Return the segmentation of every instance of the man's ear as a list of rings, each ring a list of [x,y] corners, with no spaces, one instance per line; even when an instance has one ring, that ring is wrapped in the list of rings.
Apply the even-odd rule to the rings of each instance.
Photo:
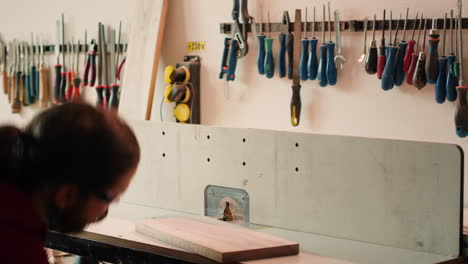
[[[62,184],[57,187],[54,197],[55,202],[57,207],[61,209],[65,209],[71,207],[76,204],[79,197],[79,191],[77,186],[76,185],[68,184]]]

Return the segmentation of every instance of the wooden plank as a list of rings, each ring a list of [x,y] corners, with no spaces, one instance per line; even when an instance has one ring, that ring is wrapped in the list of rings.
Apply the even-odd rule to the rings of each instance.
[[[129,40],[129,47],[126,64],[122,82],[122,87],[121,98],[119,108],[119,114],[127,119],[140,120],[149,120],[157,75],[159,60],[161,53],[163,37],[168,6],[168,0],[138,0],[136,3],[136,9],[132,24],[131,32]]]
[[[221,263],[227,263],[283,256],[296,255],[299,253],[299,244],[283,239],[212,219],[207,217],[173,217],[169,218],[165,218],[145,220],[136,223],[136,228],[137,232],[153,237],[178,247],[203,256]]]

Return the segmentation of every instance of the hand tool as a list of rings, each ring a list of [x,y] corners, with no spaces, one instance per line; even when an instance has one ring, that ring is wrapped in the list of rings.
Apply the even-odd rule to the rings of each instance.
[[[248,32],[247,28],[250,23],[252,31],[252,32],[254,36],[258,34],[257,33],[255,29],[256,28],[251,25],[254,25],[254,18],[248,14],[248,0],[242,0],[241,5],[241,14],[242,28],[243,40],[245,45],[244,52],[241,47],[240,53],[241,52],[239,59],[247,55],[248,49]]]
[[[329,20],[328,24],[329,36],[330,40],[327,44],[327,51],[328,57],[326,73],[327,77],[327,81],[329,85],[335,85],[337,81],[337,73],[336,66],[334,62],[335,52],[335,43],[332,42],[331,31],[331,17],[330,6],[330,2],[328,2],[328,10]]]
[[[28,44],[24,41],[22,44],[22,51],[23,67],[22,74],[23,72],[22,78],[24,79],[23,84],[25,84],[23,87],[23,100],[22,102],[24,106],[31,104],[30,100],[32,99],[31,96],[31,83],[30,74],[31,76],[30,67],[30,53]]]
[[[439,33],[437,29],[436,20],[437,19],[433,18],[432,23],[432,29],[430,30],[429,37],[429,48],[426,65],[426,74],[427,82],[431,84],[435,84],[437,80],[438,72],[438,45],[440,40],[439,37]]]
[[[115,30],[111,30],[110,33],[109,37],[110,57],[110,67],[111,95],[109,99],[109,103],[108,105],[109,109],[112,109],[117,110],[119,103],[119,90],[120,88],[118,82],[117,84],[116,76],[117,64],[115,58],[116,49],[115,46],[116,43],[115,38]]]
[[[37,36],[36,41],[37,41],[36,52],[37,58],[36,71],[36,75],[35,82],[36,80],[35,89],[36,89],[35,92],[36,100],[39,101],[40,99],[40,60],[40,38],[41,37]]]
[[[14,85],[12,103],[12,113],[19,113],[21,110],[21,100],[20,102],[21,94],[22,83],[21,76],[21,68],[20,49],[20,45],[19,43],[15,41],[15,52],[14,65],[15,65],[13,73],[14,73],[14,81],[13,79]]]
[[[65,96],[65,101],[71,101],[71,99],[74,87],[73,84],[73,80],[75,77],[74,61],[73,60],[75,51],[74,48],[74,40],[72,37],[72,42],[68,43],[67,47],[69,58],[70,66],[70,70],[67,74],[67,86]]]
[[[40,94],[39,93],[40,106],[43,107],[48,107],[49,102],[50,98],[49,91],[49,72],[47,67],[46,66],[44,58],[44,42],[42,38],[41,40],[41,44],[39,49],[40,53],[39,65],[40,79],[40,86],[39,90]]]
[[[340,65],[340,69],[343,69],[343,67],[346,62],[346,61],[342,54],[342,46],[341,37],[340,28],[339,11],[337,10],[334,11],[335,25],[334,23],[335,28],[336,40],[337,52],[335,58],[334,57],[335,64],[339,64]]]
[[[280,78],[286,77],[286,52],[288,56],[288,63],[287,70],[288,78],[292,80],[293,46],[294,39],[290,29],[290,19],[288,11],[284,11],[283,16],[281,28],[279,37],[280,47],[278,57],[278,66]],[[299,37],[301,36],[296,36]]]
[[[399,23],[401,19],[401,14],[399,21],[398,19],[397,30],[395,35],[395,39],[392,43],[392,35],[391,35],[393,23],[392,25],[392,11],[390,11],[390,25],[389,23],[390,31],[389,29],[390,35],[389,44],[387,47],[387,55],[386,53],[387,58],[381,80],[381,86],[383,90],[389,90],[393,88],[394,84],[394,79],[396,62],[398,50],[398,48],[396,45],[396,39],[397,41]]]
[[[367,73],[370,74],[375,74],[377,71],[377,61],[378,53],[375,36],[376,15],[374,13],[373,23],[372,36],[372,40],[369,49],[367,53],[365,68]]]
[[[364,47],[363,52],[358,61],[360,64],[367,56],[367,41],[368,23],[368,17],[365,17],[364,22]]]
[[[9,76],[8,81],[8,101],[11,105],[13,102],[15,93],[16,75],[15,68],[16,70],[16,49],[15,51],[16,44],[14,40],[9,43],[8,48],[8,62],[10,62],[8,76]]]
[[[408,43],[403,62],[403,70],[407,73],[409,69],[412,61],[412,55],[414,52],[414,47],[416,43],[414,39],[417,26],[418,17],[418,13],[417,12],[416,16],[413,29],[412,37],[410,41]]]
[[[96,60],[97,46],[94,39],[92,39],[89,48],[87,55],[87,60],[85,66],[84,74],[83,79],[83,84],[85,87],[88,86],[88,82],[90,87],[94,87],[94,86],[96,79]]]
[[[104,69],[103,62],[103,48],[104,44],[103,43],[101,23],[99,23],[98,28],[98,44],[97,46],[98,50],[97,54],[98,58],[97,69],[97,84],[96,88],[97,96],[97,101],[96,103],[97,107],[103,107],[104,105],[104,97],[103,93],[104,79],[103,73]]]
[[[382,35],[381,44],[379,50],[379,54],[377,64],[377,75],[378,79],[381,79],[385,66],[386,60],[386,56],[385,29],[385,19],[386,11],[384,8],[383,15]]]
[[[407,73],[407,83],[411,85],[413,85],[413,81],[414,73],[415,71],[418,58],[418,53],[420,42],[421,31],[423,27],[423,14],[422,12],[419,24],[418,37],[416,44],[416,48],[414,52],[411,55],[411,63]]]
[[[446,44],[446,27],[447,15],[445,12],[443,27],[443,39],[442,56],[439,56],[438,61],[438,76],[436,81],[435,92],[435,96],[436,102],[441,103],[445,102],[447,96],[446,91],[446,75],[447,71],[446,67],[447,63],[447,59],[445,55],[446,51],[445,52]]]
[[[317,46],[318,40],[315,36],[315,29],[316,25],[315,20],[315,16],[316,12],[315,11],[315,7],[313,8],[314,12],[313,15],[312,36],[309,40],[310,51],[309,58],[307,65],[308,70],[308,76],[309,80],[315,80],[317,77],[318,66],[317,51]]]
[[[407,8],[406,15],[404,23],[403,35],[402,39],[398,44],[398,51],[395,69],[394,84],[397,86],[401,86],[404,80],[405,75],[404,66],[404,58],[408,44],[406,41],[406,35],[407,23],[409,12],[409,8]]]
[[[456,50],[455,54],[456,58],[453,68],[454,74],[457,79],[459,78],[459,66],[460,64],[459,59],[461,58],[457,57],[457,53],[458,51]],[[456,18],[456,23],[455,28],[457,31],[458,33],[459,22],[458,24],[459,17]],[[458,50],[458,34],[457,37],[455,39],[456,46]]]
[[[104,94],[104,107],[107,108],[109,103],[110,97],[110,77],[109,79],[110,73],[109,69],[108,52],[108,45],[109,47],[108,41],[109,37],[106,37],[106,28],[103,23],[102,25],[101,23],[102,31],[101,31],[103,42],[103,46],[102,51],[103,55],[102,57],[104,82],[103,88]]]
[[[76,52],[75,67],[75,76],[72,81],[73,83],[73,89],[72,93],[71,100],[75,102],[79,101],[80,97],[80,93],[81,79],[79,76],[79,67],[80,47],[80,41],[78,40]]]
[[[262,13],[262,6],[260,2],[260,34],[257,36],[259,48],[258,52],[257,61],[257,67],[259,74],[264,75],[265,73],[265,35],[263,34]]]
[[[419,89],[423,88],[425,87],[427,82],[426,75],[425,66],[426,60],[426,56],[424,52],[425,50],[426,38],[424,38],[422,50],[419,52],[419,56],[417,60],[417,61],[413,78],[413,85]],[[427,27],[427,20],[429,19],[425,19],[424,24],[424,36],[426,35]]]
[[[30,80],[30,94],[29,99],[31,104],[33,104],[38,97],[38,94],[35,93],[39,90],[38,89],[35,85],[39,83],[36,81],[37,75],[37,70],[35,58],[35,53],[34,48],[35,50],[34,41],[34,36],[32,32],[31,34],[30,53],[30,76],[29,74]]]
[[[306,35],[307,33],[307,13],[308,15],[307,8],[305,10],[304,35],[301,41],[301,53],[300,62],[299,66],[300,78],[304,81],[308,79],[308,74],[307,65],[309,58],[309,41]],[[297,22],[296,20],[295,23]]]
[[[239,46],[239,50],[237,54],[236,58],[241,58],[248,54],[248,48],[246,27],[246,23],[248,23],[248,14],[246,14],[247,10],[247,0],[242,0],[242,15],[241,19],[242,19],[244,23],[241,29],[239,18],[240,8],[241,8],[239,0],[234,0],[234,4],[232,12],[232,17],[234,21],[233,39],[235,39]]]
[[[325,5],[323,5],[323,10],[322,31],[322,40],[323,40],[322,44],[319,48],[320,54],[320,58],[318,68],[318,81],[320,86],[323,87],[327,86],[327,84],[328,84],[326,71],[327,67],[327,49],[325,37]]]
[[[2,57],[1,62],[2,67],[1,69],[2,77],[2,81],[3,89],[5,94],[8,94],[8,87],[9,89],[8,81],[9,75],[8,77],[7,68],[7,53],[8,55],[7,47],[4,42],[1,42],[1,46],[0,44],[2,54],[1,59]]]
[[[123,68],[126,62],[126,50],[127,46],[126,43],[123,47],[123,57],[118,67],[117,72],[117,78],[120,82],[122,79],[122,74]]]
[[[62,75],[60,87],[60,98],[59,102],[64,102],[65,100],[65,96],[68,79],[67,78],[68,73],[67,71],[65,58],[66,56],[65,34],[65,29],[64,16],[62,13],[61,30],[62,31],[61,38],[61,42],[63,50],[62,51]]]
[[[117,38],[117,42],[115,52],[115,57],[116,71],[119,62],[120,54],[122,53],[121,44],[121,31],[122,21],[120,21],[119,26],[119,30]]]
[[[455,55],[454,50],[453,31],[454,23],[453,10],[451,10],[450,13],[451,16],[450,21],[450,53],[447,57],[447,66],[448,70],[447,71],[446,90],[447,100],[451,101],[452,102],[456,100],[457,98],[457,92],[455,87],[456,85],[456,78],[454,74],[454,63],[456,58]]]
[[[458,92],[459,101],[457,105],[456,113],[455,118],[456,132],[459,137],[466,137],[468,134],[468,111],[467,92],[468,86],[463,86],[463,48],[462,25],[462,0],[458,0],[457,4],[458,14],[458,35],[457,33],[459,39],[458,44],[458,55],[460,63],[459,76],[459,84],[456,88]]]
[[[269,31],[267,36],[265,40],[265,46],[266,52],[265,59],[264,63],[265,75],[268,78],[273,78],[275,70],[274,60],[273,53],[273,40],[271,37],[271,31],[270,14],[268,10],[268,27]]]
[[[301,48],[301,42],[299,37],[301,34],[301,23],[294,23],[294,35],[297,36],[294,40],[294,46],[293,71],[293,75],[292,96],[290,105],[291,121],[292,126],[298,126],[300,122],[301,108],[301,103],[300,88],[301,90],[299,71],[298,67],[300,59],[300,55],[299,52]],[[295,15],[295,21],[301,21],[301,10],[296,8]]]

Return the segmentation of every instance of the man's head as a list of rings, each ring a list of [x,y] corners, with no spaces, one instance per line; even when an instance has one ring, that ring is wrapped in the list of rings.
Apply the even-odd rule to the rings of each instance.
[[[86,104],[78,103],[71,103],[54,107],[41,113],[32,120],[16,145],[21,161],[16,184],[26,191],[37,194],[44,201],[44,216],[49,225],[49,229],[65,232],[75,232],[80,231],[88,224],[100,220],[106,216],[110,203],[117,201],[119,197],[127,188],[136,171],[140,156],[140,149],[136,138],[133,132],[116,114],[103,111]]]

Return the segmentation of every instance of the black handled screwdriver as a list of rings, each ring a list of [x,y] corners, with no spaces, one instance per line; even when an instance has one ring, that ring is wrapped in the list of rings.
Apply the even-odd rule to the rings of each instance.
[[[424,38],[423,46],[418,58],[413,79],[413,83],[416,88],[421,89],[425,87],[427,83],[427,80],[425,68],[426,60],[426,56],[424,52],[425,50],[426,38]],[[424,36],[426,35],[427,29],[427,19],[425,19],[424,24]]]
[[[446,25],[447,15],[446,13],[444,17],[443,30],[443,39],[442,54],[443,55],[438,58],[438,70],[439,68],[435,89],[435,96],[436,102],[441,103],[445,102],[447,96],[446,91],[446,71],[447,59],[445,55],[446,39]]]
[[[385,36],[385,19],[386,11],[384,8],[383,15],[382,35],[381,44],[379,49],[379,53],[377,65],[377,75],[378,79],[381,79],[385,67],[386,59],[386,55]]]
[[[439,37],[440,36],[436,25],[436,20],[435,17],[432,21],[432,29],[430,30],[429,37],[429,49],[427,58],[426,69],[427,82],[431,84],[435,84],[437,80],[438,72],[438,45],[440,40]]]
[[[370,74],[375,74],[377,71],[377,65],[378,53],[376,41],[375,37],[375,33],[376,15],[374,14],[373,22],[372,35],[372,41],[371,41],[369,49],[367,53],[365,68],[367,73]]]
[[[448,100],[452,102],[456,100],[457,99],[456,82],[457,81],[454,72],[454,63],[456,59],[456,57],[454,51],[453,31],[454,25],[453,10],[451,10],[450,15],[451,13],[450,26],[450,53],[447,57],[447,69],[448,67],[447,73],[446,88],[447,100]]]

